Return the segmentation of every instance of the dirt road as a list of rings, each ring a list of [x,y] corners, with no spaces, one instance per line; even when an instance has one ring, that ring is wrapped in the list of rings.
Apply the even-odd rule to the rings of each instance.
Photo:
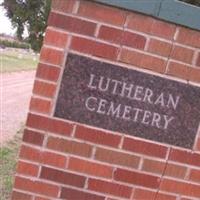
[[[10,73],[6,73],[0,74],[0,120],[1,124],[0,129],[0,143],[1,145],[6,143],[6,141],[10,140],[22,126],[25,122],[32,90],[35,73],[35,71],[21,71],[23,72]]]

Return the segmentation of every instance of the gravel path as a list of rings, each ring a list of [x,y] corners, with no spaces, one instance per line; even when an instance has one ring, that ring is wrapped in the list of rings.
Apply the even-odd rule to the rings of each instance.
[[[0,143],[1,145],[13,138],[13,137],[19,129],[20,130],[21,126],[25,123],[26,117],[28,110],[29,103],[32,91],[33,83],[35,75],[35,71],[21,71],[23,72],[7,73],[0,74],[0,95],[1,93],[0,100],[0,120],[1,124],[0,129]]]

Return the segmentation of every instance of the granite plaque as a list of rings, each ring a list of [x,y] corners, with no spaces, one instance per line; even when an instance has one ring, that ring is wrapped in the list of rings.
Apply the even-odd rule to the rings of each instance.
[[[192,148],[194,143],[200,121],[200,88],[186,84],[144,73],[116,65],[110,64],[79,55],[69,54],[66,62],[55,110],[54,116],[61,118],[102,128],[151,140],[169,144],[186,148]]]

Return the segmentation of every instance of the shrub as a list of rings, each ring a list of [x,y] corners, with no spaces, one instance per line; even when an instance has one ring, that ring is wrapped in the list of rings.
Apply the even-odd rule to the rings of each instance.
[[[0,41],[0,45],[7,47],[17,48],[28,49],[30,48],[30,45],[26,43],[19,42],[15,41],[1,40]]]

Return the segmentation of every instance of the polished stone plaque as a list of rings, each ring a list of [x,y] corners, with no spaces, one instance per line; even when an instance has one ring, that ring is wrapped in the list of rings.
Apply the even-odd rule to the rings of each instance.
[[[65,119],[106,129],[147,139],[186,148],[192,148],[194,143],[200,121],[200,88],[186,84],[144,73],[116,65],[110,64],[79,55],[69,54],[66,63],[61,83],[55,110],[54,116]]]

